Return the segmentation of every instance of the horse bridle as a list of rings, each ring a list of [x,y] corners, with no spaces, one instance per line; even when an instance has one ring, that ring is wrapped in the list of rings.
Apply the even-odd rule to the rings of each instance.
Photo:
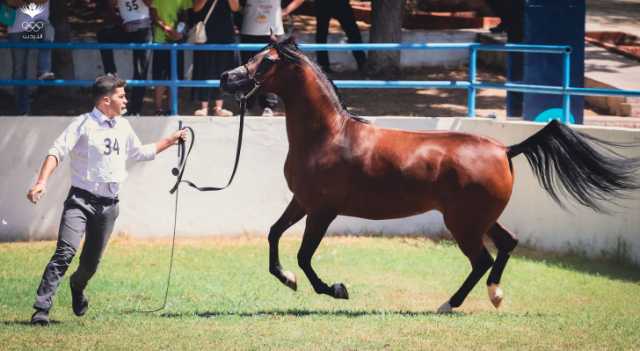
[[[253,75],[251,75],[246,63],[241,66],[245,71],[247,75],[250,79],[253,84],[253,88],[242,97],[248,98],[254,94],[261,86],[265,79],[258,80],[263,76],[266,71],[268,71],[271,66],[275,64],[276,60],[271,59],[266,56],[259,64]]]

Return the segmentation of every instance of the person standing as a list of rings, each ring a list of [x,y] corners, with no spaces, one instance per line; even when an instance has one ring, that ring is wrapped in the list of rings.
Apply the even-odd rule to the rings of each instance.
[[[239,12],[239,0],[209,0],[205,3],[196,3],[193,8],[192,24],[207,20],[205,26],[207,39],[206,44],[228,44],[235,43],[236,36],[233,21],[232,12]],[[232,69],[236,66],[235,51],[193,51],[193,80],[217,80],[224,71]],[[215,104],[212,110],[214,116],[224,117],[234,115],[231,111],[223,108],[223,101],[221,97],[219,88],[194,88],[196,97],[201,107],[193,113],[197,116],[209,116],[209,102],[213,99]],[[211,16],[207,17],[211,10]]]
[[[120,184],[127,178],[126,159],[141,161],[153,160],[157,154],[186,138],[186,130],[178,131],[154,143],[143,145],[127,120],[119,117],[126,108],[125,82],[111,75],[97,77],[92,87],[94,106],[93,110],[76,118],[55,141],[43,163],[36,182],[28,191],[27,198],[35,205],[46,191],[48,178],[64,159],[69,158],[71,169],[71,188],[64,203],[56,249],[45,269],[37,291],[31,323],[35,325],[48,325],[54,295],[76,252],[84,235],[85,240],[80,257],[79,266],[70,279],[73,312],[77,316],[83,316],[88,310],[88,300],[84,293],[87,284],[95,273],[119,213],[119,196]]]
[[[151,31],[152,23],[155,22],[149,9],[152,0],[106,0],[106,19],[110,23],[97,32],[97,42],[102,43],[150,43],[152,38]],[[148,50],[133,50],[133,80],[147,80],[150,55]],[[142,111],[144,95],[146,90],[144,86],[132,87],[131,102],[127,115],[140,115]],[[100,50],[105,74],[117,74],[113,50]]]
[[[283,10],[281,6],[281,0],[247,0],[243,10],[243,20],[240,33],[241,33],[241,43],[269,43],[272,35],[276,36],[280,36],[284,35],[283,17],[287,16],[297,9],[305,0],[292,0]],[[274,107],[278,104],[278,99],[275,94],[269,93],[258,96],[258,103],[262,111],[262,116],[272,116]],[[247,63],[250,58],[254,56],[256,52],[241,51],[241,54],[243,63]],[[250,99],[249,105],[253,105],[256,100]]]
[[[354,14],[348,0],[315,0],[316,26],[316,43],[321,44],[326,44],[329,30],[329,25],[331,18],[336,18],[347,36],[348,42],[356,44],[362,43],[362,37],[356,23]],[[327,51],[317,51],[317,62],[326,73],[332,72]],[[366,63],[366,56],[364,51],[352,51],[353,55],[356,61],[359,72],[364,72]]]
[[[54,29],[49,20],[50,10],[49,1],[29,2],[21,0],[8,2],[8,5],[16,8],[15,19],[12,25],[7,28],[9,42],[52,42],[54,37]],[[11,48],[12,64],[12,79],[17,80],[23,80],[27,79],[28,73],[29,53],[30,49],[26,48]],[[55,78],[51,70],[52,63],[51,58],[51,49],[38,49],[37,64],[37,78],[40,80],[49,80]],[[30,90],[28,86],[16,86],[14,90],[16,103],[16,113],[19,115],[29,115],[31,112],[31,103]]]
[[[187,11],[197,5],[202,4],[207,0],[195,0],[195,5],[193,0],[153,0],[150,10],[153,14],[155,21],[153,39],[155,43],[178,43],[183,41],[186,30]],[[152,80],[167,80],[171,79],[171,64],[170,51],[166,50],[154,50],[152,62]],[[154,106],[156,115],[167,115],[169,110],[164,107],[164,95],[167,90],[166,86],[156,86],[154,92]],[[177,50],[177,75],[179,80],[183,80],[184,74],[183,66],[184,64],[184,54],[183,50]]]

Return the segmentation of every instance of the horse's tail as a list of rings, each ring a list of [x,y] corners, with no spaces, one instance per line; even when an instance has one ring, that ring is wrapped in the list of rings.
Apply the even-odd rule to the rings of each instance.
[[[510,146],[506,152],[509,159],[523,153],[528,161],[540,184],[560,206],[564,208],[559,197],[560,192],[568,193],[581,204],[599,212],[607,212],[598,204],[598,200],[609,201],[615,198],[626,198],[624,191],[640,189],[640,183],[636,172],[640,167],[640,158],[627,158],[612,149],[617,148],[636,147],[640,144],[629,144],[615,143],[599,139],[576,131],[554,119],[539,131],[519,144]]]

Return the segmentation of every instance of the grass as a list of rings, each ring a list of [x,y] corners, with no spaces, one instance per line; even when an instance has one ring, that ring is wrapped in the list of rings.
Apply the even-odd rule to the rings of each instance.
[[[640,272],[635,268],[572,256],[566,257],[519,249],[507,268],[503,281],[507,299],[497,312],[489,302],[484,284],[479,284],[458,312],[448,315],[435,315],[434,310],[457,289],[469,270],[468,262],[453,243],[404,238],[369,238],[329,237],[324,240],[313,261],[316,271],[328,283],[345,282],[352,300],[338,300],[316,295],[295,262],[300,237],[285,238],[281,244],[282,265],[298,274],[298,292],[291,291],[269,275],[267,269],[267,244],[265,239],[250,238],[179,240],[176,250],[174,272],[168,308],[156,313],[139,312],[160,307],[163,298],[170,247],[168,241],[142,241],[117,238],[111,242],[98,272],[86,290],[92,305],[86,317],[78,318],[71,313],[68,278],[63,281],[51,313],[53,324],[46,329],[28,326],[34,295],[43,268],[53,251],[54,242],[0,244],[0,350],[40,349],[75,350],[134,349],[138,350],[185,349],[235,350],[242,349],[325,350],[416,349],[457,350],[536,349],[569,350],[640,349]],[[75,271],[75,261],[69,272]]]

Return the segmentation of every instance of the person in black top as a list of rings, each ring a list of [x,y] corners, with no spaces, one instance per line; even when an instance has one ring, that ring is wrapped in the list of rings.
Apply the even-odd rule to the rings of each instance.
[[[239,0],[208,0],[200,6],[195,5],[192,11],[191,20],[194,24],[205,19],[212,6],[215,6],[209,19],[205,24],[207,39],[207,44],[229,44],[235,42],[235,31],[232,13],[239,10]],[[211,80],[220,78],[221,73],[237,66],[234,51],[193,51],[193,80]],[[193,113],[197,116],[209,116],[209,101],[215,100],[211,115],[224,117],[234,115],[231,111],[224,109],[219,88],[194,88],[195,95],[200,104],[200,108]]]
[[[362,43],[362,38],[356,23],[354,14],[348,0],[315,0],[316,26],[316,43],[322,44],[327,43],[329,24],[331,18],[336,18],[339,22],[348,39],[348,43]],[[317,51],[317,62],[327,73],[331,71],[328,53],[325,51]],[[359,71],[363,72],[365,68],[366,58],[364,51],[352,51],[357,64]]]

